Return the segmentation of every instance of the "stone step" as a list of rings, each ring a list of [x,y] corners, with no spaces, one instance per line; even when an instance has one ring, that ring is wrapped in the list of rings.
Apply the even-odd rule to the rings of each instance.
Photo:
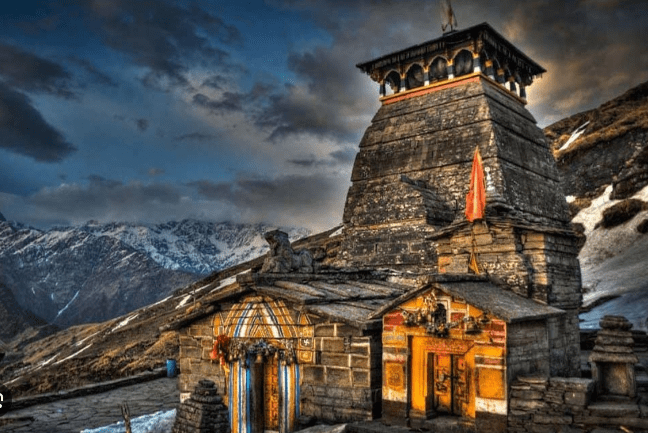
[[[616,418],[625,417],[639,417],[640,413],[639,406],[635,403],[610,402],[597,402],[589,405],[588,408],[592,416],[597,417]]]

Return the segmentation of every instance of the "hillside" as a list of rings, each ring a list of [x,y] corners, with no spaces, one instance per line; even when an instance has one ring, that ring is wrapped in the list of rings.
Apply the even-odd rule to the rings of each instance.
[[[605,314],[624,314],[640,329],[648,329],[647,317],[648,305],[648,269],[645,259],[648,255],[648,147],[648,83],[644,83],[595,109],[571,116],[545,128],[545,133],[551,143],[563,180],[563,185],[575,224],[581,227],[587,239],[579,255],[584,288],[584,303],[587,307],[603,297],[620,296],[581,315],[583,329],[598,327],[598,318]]]

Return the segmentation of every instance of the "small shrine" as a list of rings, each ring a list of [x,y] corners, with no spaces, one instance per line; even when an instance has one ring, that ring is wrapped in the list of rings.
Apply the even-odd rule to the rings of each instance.
[[[607,315],[602,318],[600,322],[601,329],[598,331],[594,347],[589,357],[589,361],[592,368],[592,377],[597,383],[596,391],[601,396],[612,396],[634,398],[637,390],[635,372],[635,365],[640,361],[633,350],[634,342],[631,331],[632,325],[624,316],[613,316]]]

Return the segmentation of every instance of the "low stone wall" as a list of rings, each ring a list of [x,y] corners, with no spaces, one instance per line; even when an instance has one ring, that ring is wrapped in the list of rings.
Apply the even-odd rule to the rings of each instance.
[[[569,426],[576,431],[585,431],[585,425],[582,418],[589,415],[587,408],[594,390],[594,381],[590,379],[552,377],[554,378],[534,377],[519,377],[511,386],[508,425],[508,433],[539,433],[560,431],[562,426]]]

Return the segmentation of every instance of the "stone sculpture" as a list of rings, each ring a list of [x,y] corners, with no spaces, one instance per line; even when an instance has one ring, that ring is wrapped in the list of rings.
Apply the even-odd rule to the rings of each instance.
[[[302,273],[314,273],[312,254],[307,250],[294,251],[291,246],[287,233],[277,230],[265,233],[264,237],[269,244],[270,248],[264,261],[261,271],[263,273],[287,273],[295,271]]]

